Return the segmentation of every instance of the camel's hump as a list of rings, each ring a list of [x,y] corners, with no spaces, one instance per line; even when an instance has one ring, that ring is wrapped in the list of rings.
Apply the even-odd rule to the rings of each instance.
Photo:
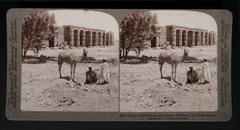
[[[67,51],[60,52],[59,55],[63,57],[69,57],[67,56],[74,57],[81,57],[81,52],[75,52],[67,50]]]
[[[165,56],[163,57],[170,56],[178,56],[177,52],[172,50],[165,50],[161,52],[160,51],[160,56]]]

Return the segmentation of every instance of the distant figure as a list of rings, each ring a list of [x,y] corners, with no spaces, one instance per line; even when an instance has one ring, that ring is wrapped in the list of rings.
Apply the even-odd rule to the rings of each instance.
[[[38,58],[38,55],[39,49],[36,45],[33,50],[34,52],[35,57]]]
[[[211,77],[209,68],[209,64],[206,59],[204,59],[202,65],[202,73],[203,83],[209,83],[211,81]]]
[[[199,79],[198,75],[196,71],[194,71],[192,66],[190,66],[189,69],[190,69],[187,73],[187,79],[186,84],[193,84],[197,83]]]
[[[137,58],[141,57],[140,56],[140,50],[141,52],[140,46],[137,46],[134,50],[136,54]]]
[[[105,59],[103,59],[103,64],[102,62],[101,69],[100,78],[98,83],[101,84],[106,84],[110,82],[110,79],[109,66]]]
[[[97,74],[93,71],[91,66],[89,66],[88,69],[89,69],[86,73],[86,79],[85,84],[93,84],[97,82]]]

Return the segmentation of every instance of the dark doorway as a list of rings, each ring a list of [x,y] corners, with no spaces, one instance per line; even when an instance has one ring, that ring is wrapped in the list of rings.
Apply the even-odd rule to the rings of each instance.
[[[157,38],[158,37],[154,36],[151,41],[151,48],[156,47],[157,42]]]
[[[53,36],[51,39],[50,37],[49,43],[49,47],[54,47],[54,41],[55,43],[54,38]]]

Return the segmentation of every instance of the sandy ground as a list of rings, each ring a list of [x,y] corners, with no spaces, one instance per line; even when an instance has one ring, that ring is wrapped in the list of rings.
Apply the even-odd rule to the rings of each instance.
[[[217,67],[216,63],[210,63],[210,71],[212,78],[211,84],[205,84],[185,85],[186,79],[186,73],[190,65],[200,73],[200,69],[201,65],[198,63],[179,63],[177,70],[177,81],[184,84],[181,86],[173,82],[166,79],[160,79],[160,75],[159,66],[157,62],[152,61],[146,64],[121,64],[120,67],[120,111],[123,112],[178,112],[187,111],[185,112],[197,111],[217,111]],[[189,56],[194,56],[200,59],[204,58],[211,59],[216,58],[216,47],[198,47],[194,48],[189,48]],[[149,49],[142,52],[142,54],[149,56],[158,56],[160,51],[159,49]],[[169,64],[164,64],[163,69],[163,76],[170,76],[171,68]],[[183,53],[182,49],[176,49],[180,54]]]
[[[125,112],[153,112],[186,111],[213,111],[217,110],[217,67],[216,63],[211,63],[210,67],[212,78],[212,82],[209,84],[193,85],[185,85],[181,86],[166,79],[160,79],[159,66],[157,62],[152,61],[146,64],[120,64],[120,106],[119,105],[119,83],[118,64],[110,64],[111,79],[112,79],[111,83],[107,85],[88,85],[82,86],[67,80],[59,78],[58,67],[57,63],[53,61],[48,61],[47,63],[41,64],[22,64],[22,74],[21,109],[25,111],[118,111],[120,107],[120,111]],[[107,58],[105,59],[110,59],[118,57],[117,48],[90,48],[88,51],[88,56],[98,59]],[[189,49],[189,55],[201,59],[205,58],[210,59],[216,58],[216,47],[197,47]],[[179,63],[177,71],[177,81],[185,83],[186,79],[186,71],[188,70],[188,66],[191,65],[199,72],[201,67],[199,63]],[[83,83],[85,78],[85,73],[90,63],[77,64],[76,73],[76,81],[79,83]],[[47,56],[55,56],[62,50],[56,49],[41,50],[39,55],[43,54]],[[159,49],[147,49],[141,53],[148,56],[158,56],[160,51]],[[63,76],[70,76],[70,65],[64,64],[62,68],[62,72]],[[164,63],[163,72],[163,76],[170,76],[170,65]],[[91,63],[95,71],[99,74],[99,65],[95,63]],[[82,53],[82,49],[75,49],[70,50]],[[182,54],[182,47],[175,50],[181,54]],[[34,55],[31,51],[27,55]],[[129,55],[135,55],[133,51]]]
[[[119,111],[119,85],[118,64],[109,64],[110,68],[110,72],[111,82],[106,85],[81,85],[77,83],[84,83],[85,79],[85,73],[87,69],[90,64],[93,68],[99,75],[100,71],[100,67],[98,63],[82,63],[77,65],[76,70],[76,83],[73,82],[66,79],[60,79],[59,75],[57,62],[53,61],[48,61],[47,63],[39,64],[32,64],[22,63],[22,73],[21,106],[22,111]],[[105,58],[108,59],[117,59],[118,54],[116,53],[116,49],[109,47],[111,48],[92,48],[88,49],[88,55],[97,59]],[[39,55],[43,54],[47,56],[57,56],[58,53],[64,50],[54,49],[41,50]],[[68,64],[64,63],[62,67],[62,76],[70,76],[70,67]],[[82,53],[82,49],[72,49],[71,51]],[[27,54],[29,55],[33,54],[31,51]]]

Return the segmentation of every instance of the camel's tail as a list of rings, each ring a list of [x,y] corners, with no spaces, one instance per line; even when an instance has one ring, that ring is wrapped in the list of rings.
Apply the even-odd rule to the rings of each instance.
[[[160,53],[158,61],[159,64],[163,64],[164,60],[162,55]]]
[[[58,64],[62,64],[63,60],[62,62],[62,57],[59,53],[58,58]]]

